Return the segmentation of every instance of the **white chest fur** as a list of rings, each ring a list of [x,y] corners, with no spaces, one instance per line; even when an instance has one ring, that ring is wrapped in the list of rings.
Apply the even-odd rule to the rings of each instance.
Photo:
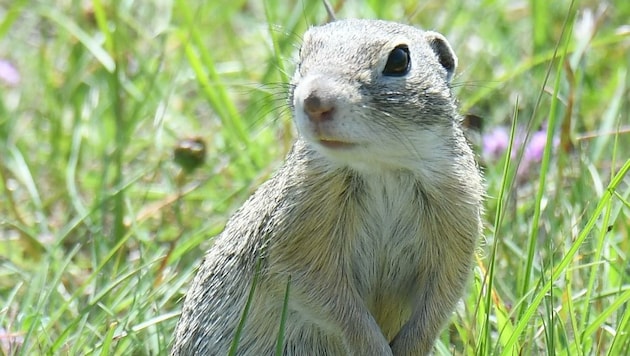
[[[418,285],[422,283],[428,262],[426,251],[431,249],[431,240],[428,230],[426,197],[411,175],[393,172],[383,175],[365,177],[363,195],[359,191],[354,202],[360,219],[356,222],[355,235],[350,237],[352,242],[349,255],[355,287],[388,339],[392,337],[408,319],[413,307],[413,300],[417,297]]]

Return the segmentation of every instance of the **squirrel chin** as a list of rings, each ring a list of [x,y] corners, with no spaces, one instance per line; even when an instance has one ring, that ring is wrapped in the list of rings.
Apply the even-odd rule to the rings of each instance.
[[[329,149],[338,150],[345,150],[350,149],[356,146],[356,144],[349,142],[340,141],[336,140],[323,139],[319,139],[317,143]]]

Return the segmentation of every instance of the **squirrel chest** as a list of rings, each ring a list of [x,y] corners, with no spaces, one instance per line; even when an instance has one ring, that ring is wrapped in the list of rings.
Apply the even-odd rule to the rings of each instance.
[[[424,279],[425,264],[431,263],[426,260],[425,251],[430,248],[431,243],[423,233],[422,225],[425,206],[423,192],[406,177],[372,177],[366,181],[364,191],[356,197],[357,224],[354,235],[350,236],[349,255],[354,282],[358,292],[364,299],[368,307],[388,340],[393,338],[410,316],[418,284]]]
[[[281,232],[269,240],[268,252],[270,259],[268,273],[285,278],[289,275],[293,281],[316,276],[329,281],[337,281],[333,287],[337,293],[345,293],[348,288],[361,297],[387,339],[391,340],[409,319],[418,296],[418,288],[429,277],[427,273],[436,254],[436,241],[432,241],[430,232],[436,222],[431,221],[432,210],[422,186],[410,172],[386,172],[377,175],[363,174],[347,170],[341,170],[333,174],[322,173],[318,179],[306,180],[308,184],[287,187],[288,195],[297,199],[282,199],[289,203],[278,206],[279,216],[291,216],[293,221],[283,221],[273,230]],[[300,300],[309,296],[292,295],[289,304],[297,310],[301,309]],[[309,266],[305,274],[296,273],[298,265]],[[284,232],[280,225],[288,227]]]

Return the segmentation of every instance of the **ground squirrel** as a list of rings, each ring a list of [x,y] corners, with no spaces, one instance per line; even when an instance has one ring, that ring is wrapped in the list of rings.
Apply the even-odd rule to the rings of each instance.
[[[289,98],[299,136],[279,171],[258,189],[232,217],[207,254],[185,299],[171,355],[226,355],[232,344],[256,273],[257,281],[250,307],[238,343],[237,355],[273,355],[276,349],[285,293],[290,278],[290,285],[282,350],[285,355],[425,355],[431,351],[435,340],[463,292],[473,264],[473,257],[481,225],[482,181],[473,154],[462,133],[461,122],[449,84],[456,67],[456,57],[444,36],[402,24],[376,20],[342,20],[309,29],[304,36],[297,68],[291,84]]]

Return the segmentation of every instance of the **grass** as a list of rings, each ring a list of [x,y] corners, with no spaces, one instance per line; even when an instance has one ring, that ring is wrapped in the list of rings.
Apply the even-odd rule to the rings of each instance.
[[[0,60],[8,60],[21,74],[18,85],[0,81],[0,352],[9,355],[56,354],[164,354],[171,339],[182,298],[212,236],[220,232],[227,218],[280,163],[294,136],[290,112],[284,100],[301,34],[310,25],[324,22],[327,14],[319,2],[263,1],[36,1],[0,1]],[[462,112],[482,116],[486,133],[499,126],[513,129],[514,153],[488,157],[479,149],[487,183],[486,229],[470,291],[437,344],[436,354],[487,355],[581,355],[630,353],[630,174],[629,6],[628,2],[571,1],[409,1],[332,2],[339,17],[381,18],[405,22],[446,33],[461,61],[454,85]],[[206,159],[200,169],[183,169],[172,159],[175,147],[185,150],[196,137],[205,141]],[[528,162],[520,136],[531,138],[544,127],[546,147],[537,162]]]

